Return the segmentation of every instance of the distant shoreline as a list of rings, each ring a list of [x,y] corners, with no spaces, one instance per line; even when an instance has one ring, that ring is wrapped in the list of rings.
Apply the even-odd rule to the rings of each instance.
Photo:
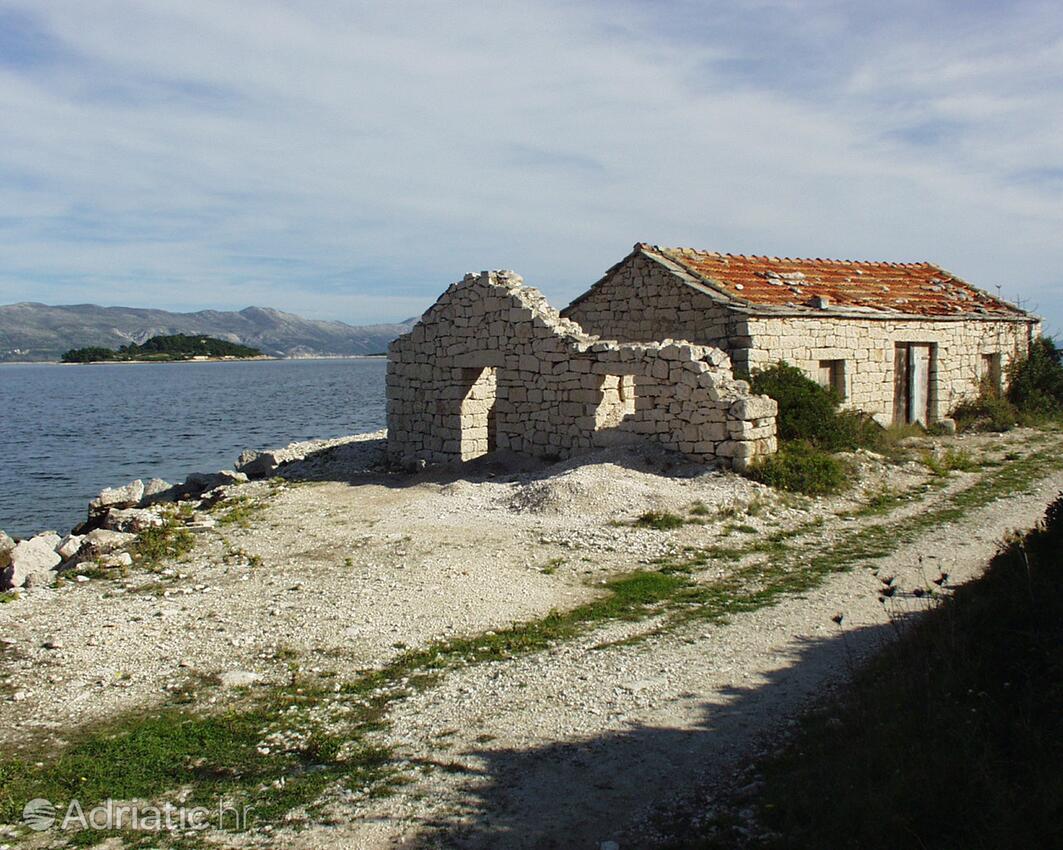
[[[66,363],[59,360],[0,361],[0,366],[35,365],[82,366],[105,365],[126,365],[177,364],[252,362],[274,361],[279,362],[353,360],[383,360],[387,358],[387,354],[368,354],[364,355],[321,355],[309,357],[277,357],[265,355],[260,357],[246,358],[214,358],[182,360],[136,360],[92,361],[84,363]]]

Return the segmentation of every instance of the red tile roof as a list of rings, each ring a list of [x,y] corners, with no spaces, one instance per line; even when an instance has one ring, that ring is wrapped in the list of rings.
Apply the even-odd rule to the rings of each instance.
[[[971,315],[1009,317],[1026,317],[1024,311],[971,285],[930,263],[894,263],[733,255],[683,248],[667,248],[640,243],[635,250],[675,263],[701,283],[753,307],[820,309],[870,311],[939,317]]]

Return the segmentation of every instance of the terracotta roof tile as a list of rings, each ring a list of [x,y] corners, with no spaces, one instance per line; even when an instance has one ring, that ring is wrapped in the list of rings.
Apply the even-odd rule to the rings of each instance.
[[[1024,311],[973,286],[930,263],[902,263],[732,255],[684,248],[669,248],[640,244],[638,249],[677,264],[693,276],[733,298],[755,307],[792,308],[824,307],[930,316],[988,315],[1014,317],[1027,316]]]

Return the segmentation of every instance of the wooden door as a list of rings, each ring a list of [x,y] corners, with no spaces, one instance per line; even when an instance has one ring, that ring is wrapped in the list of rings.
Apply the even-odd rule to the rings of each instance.
[[[894,398],[893,423],[919,423],[925,427],[930,422],[930,382],[933,371],[932,360],[932,345],[919,343],[896,343],[895,348]]]
[[[926,344],[910,344],[909,349],[909,393],[908,422],[917,423],[925,427],[929,420],[931,346]]]
[[[908,422],[909,396],[909,346],[905,343],[897,343],[895,347],[894,396],[893,424],[903,424]]]

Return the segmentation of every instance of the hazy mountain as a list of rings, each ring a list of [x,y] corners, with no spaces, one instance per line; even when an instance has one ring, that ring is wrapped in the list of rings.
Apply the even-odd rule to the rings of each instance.
[[[205,335],[255,347],[269,354],[290,357],[326,356],[382,353],[393,338],[409,330],[411,323],[356,326],[336,321],[318,321],[268,308],[250,307],[238,312],[203,311],[192,313],[175,313],[162,310],[84,305],[50,306],[34,302],[0,306],[0,361],[57,360],[67,349],[94,346],[115,348],[130,342],[141,343],[154,336],[180,333]]]

